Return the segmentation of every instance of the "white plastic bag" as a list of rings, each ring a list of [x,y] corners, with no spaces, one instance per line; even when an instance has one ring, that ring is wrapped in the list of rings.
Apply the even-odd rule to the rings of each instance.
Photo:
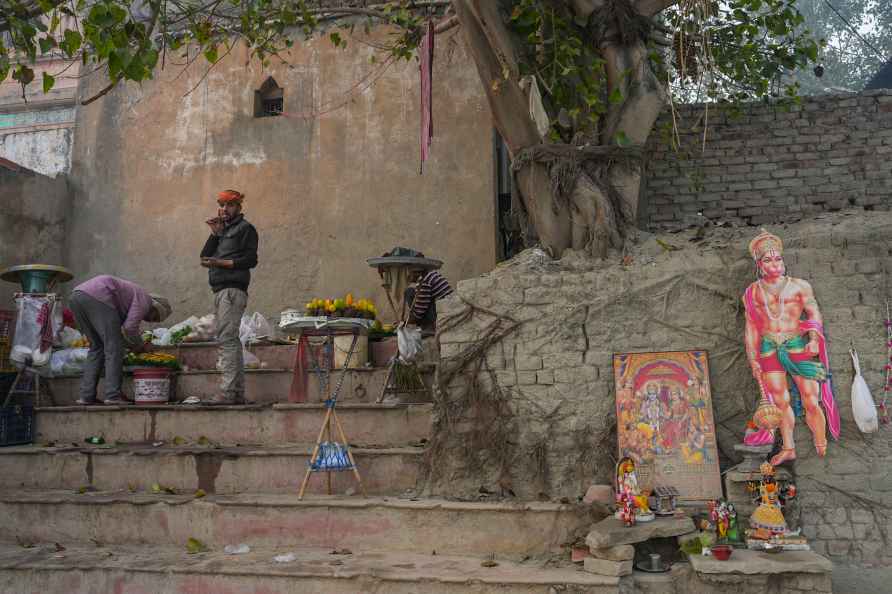
[[[52,375],[69,375],[82,373],[90,350],[86,348],[68,348],[53,352],[50,364]]]
[[[878,417],[875,403],[870,392],[869,388],[861,374],[858,355],[854,349],[850,349],[850,354],[852,358],[855,374],[853,381],[851,393],[851,400],[854,419],[859,429],[864,433],[872,433],[878,431]]]
[[[62,328],[59,334],[59,343],[65,348],[73,348],[72,345],[84,337],[78,330],[66,326]]]
[[[173,334],[188,326],[193,330],[200,320],[196,316],[191,316],[185,320],[166,329],[162,328],[158,328],[153,331],[155,337],[152,342],[154,345],[161,346],[168,346],[172,344],[172,338]]]
[[[243,365],[245,369],[260,369],[262,364],[258,357],[253,353],[243,348]]]
[[[243,315],[240,325],[239,337],[242,344],[246,345],[257,340],[258,338],[271,336],[272,332],[271,326],[263,315],[258,312],[254,312],[251,316]]]
[[[418,327],[412,327],[401,325],[397,330],[399,359],[401,363],[410,363],[416,359],[422,352],[422,340],[421,329]]]
[[[213,342],[216,338],[216,318],[215,314],[209,314],[199,318],[191,333],[186,337],[185,341],[190,342]]]
[[[54,299],[29,295],[23,295],[16,298],[17,315],[16,328],[13,346],[10,356],[11,361],[23,367],[30,359],[30,364],[34,367],[39,367],[49,363],[51,355],[51,345],[41,351],[41,325],[38,320],[42,309],[45,304],[49,304],[52,335],[52,342],[56,342],[60,331],[63,325],[61,304]]]

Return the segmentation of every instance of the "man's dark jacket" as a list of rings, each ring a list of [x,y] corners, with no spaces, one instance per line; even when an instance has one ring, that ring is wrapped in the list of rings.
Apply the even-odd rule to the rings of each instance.
[[[251,276],[249,270],[257,265],[258,234],[254,226],[245,220],[241,214],[235,219],[227,224],[220,236],[211,234],[199,256],[204,257],[233,260],[233,268],[209,268],[209,283],[214,293],[227,288],[236,288],[247,292]]]

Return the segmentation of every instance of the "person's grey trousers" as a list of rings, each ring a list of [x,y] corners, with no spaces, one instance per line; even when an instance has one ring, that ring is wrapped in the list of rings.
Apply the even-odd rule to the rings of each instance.
[[[124,342],[121,319],[117,311],[113,308],[80,291],[74,291],[68,301],[80,331],[90,340],[90,347],[79,390],[79,395],[82,400],[87,402],[96,400],[97,385],[104,368],[105,377],[104,390],[105,399],[122,396],[122,385]]]
[[[242,316],[246,308],[248,296],[245,291],[235,288],[227,288],[219,291],[215,294],[215,301],[217,332],[217,339],[219,343],[219,361],[222,373],[220,388],[221,394],[212,400],[218,401],[240,403],[244,400],[244,370],[242,345],[239,338],[239,333]]]

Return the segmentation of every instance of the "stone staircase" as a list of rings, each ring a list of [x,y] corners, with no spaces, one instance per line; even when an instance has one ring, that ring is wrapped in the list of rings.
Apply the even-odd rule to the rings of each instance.
[[[616,593],[634,591],[632,578],[593,575],[569,563],[565,546],[583,536],[594,519],[588,506],[550,502],[458,501],[419,497],[417,488],[425,442],[430,433],[432,404],[424,402],[373,403],[387,371],[380,369],[348,371],[338,411],[369,495],[357,495],[350,473],[335,473],[332,495],[325,495],[325,477],[314,476],[302,502],[296,494],[325,411],[314,385],[310,387],[310,403],[287,403],[294,347],[257,347],[267,369],[249,373],[247,397],[254,405],[210,408],[175,405],[108,407],[57,406],[38,409],[36,444],[0,448],[0,513],[5,522],[0,535],[0,592],[155,594],[174,593],[245,594],[392,592]],[[181,359],[191,370],[181,376],[178,397],[213,394],[215,353],[211,345],[180,348]],[[77,377],[52,380],[58,404],[73,402]],[[185,547],[190,538],[200,540],[209,550],[191,555]],[[224,546],[247,543],[250,554],[226,555]],[[107,444],[98,447],[83,442],[87,435],[103,435]],[[276,555],[294,553],[294,561],[275,562]]]

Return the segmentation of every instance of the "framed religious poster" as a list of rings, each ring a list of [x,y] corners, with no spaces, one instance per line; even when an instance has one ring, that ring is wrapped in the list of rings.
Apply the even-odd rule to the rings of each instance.
[[[696,501],[722,498],[722,492],[709,381],[707,355],[704,351],[615,354],[613,359],[616,393],[619,457],[632,457],[640,469],[642,488],[651,489],[660,486],[676,487],[681,500]]]

